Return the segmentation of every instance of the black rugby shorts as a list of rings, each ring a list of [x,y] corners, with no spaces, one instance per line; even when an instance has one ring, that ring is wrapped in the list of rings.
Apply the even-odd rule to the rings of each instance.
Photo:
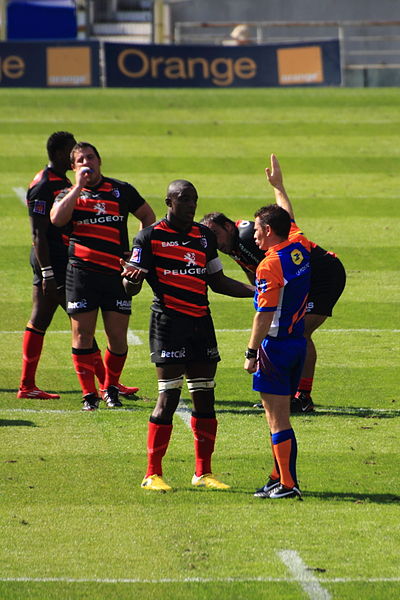
[[[332,310],[342,293],[344,289],[346,281],[346,273],[343,265],[338,258],[329,254],[327,254],[311,262],[311,277],[310,290],[308,298],[306,314],[314,314],[326,316],[332,316]]]
[[[151,312],[149,337],[150,341],[151,362],[159,364],[184,364],[190,362],[204,362],[211,363],[220,361],[215,332],[211,316],[197,318],[184,316],[170,316],[163,313]]]
[[[54,275],[58,288],[65,286],[66,272],[67,264],[68,260],[66,255],[65,259],[58,257],[51,257],[51,265],[53,269]],[[33,272],[33,286],[41,286],[43,278],[42,275],[41,268],[36,258],[35,253],[32,247],[30,255],[30,262]]]
[[[99,308],[105,311],[112,311],[129,315],[131,314],[131,299],[125,292],[120,274],[108,274],[100,272],[81,269],[68,264],[67,268],[66,283],[66,297],[67,313],[71,315],[79,313],[88,312]]]

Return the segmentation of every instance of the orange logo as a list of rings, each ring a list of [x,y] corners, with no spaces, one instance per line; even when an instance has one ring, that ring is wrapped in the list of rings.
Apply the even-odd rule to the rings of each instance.
[[[47,85],[50,87],[54,86],[61,87],[69,87],[90,86],[92,83],[91,70],[91,56],[90,47],[86,46],[72,47],[68,46],[62,47],[47,47]]]
[[[324,82],[322,55],[321,47],[317,46],[305,47],[281,48],[277,50],[278,75],[280,85],[298,85],[314,83],[320,83]]]

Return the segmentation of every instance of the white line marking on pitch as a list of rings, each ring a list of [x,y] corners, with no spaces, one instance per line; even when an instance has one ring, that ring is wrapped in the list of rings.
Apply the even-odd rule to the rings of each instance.
[[[182,400],[180,400],[177,408],[176,413],[183,421],[186,424],[189,429],[191,429],[191,410],[187,404]]]
[[[17,196],[21,202],[22,204],[26,206],[26,190],[22,187],[13,187],[12,189]]]
[[[130,329],[128,329],[127,337],[128,345],[132,346],[136,346],[141,345],[143,344],[142,340]]]
[[[278,551],[278,555],[296,581],[298,582],[306,594],[313,600],[330,600],[331,596],[328,591],[321,586],[319,580],[312,574],[296,551],[288,550]]]
[[[343,334],[352,333],[400,333],[400,329],[383,329],[361,328],[351,328],[347,329],[318,329],[316,333],[345,333]],[[227,332],[228,333],[246,333],[252,330],[249,329],[215,329],[217,333]],[[45,335],[54,334],[70,334],[71,330],[48,330]],[[10,331],[2,330],[0,334],[8,335],[12,334],[19,335],[23,334],[23,330],[16,330]],[[133,338],[136,338],[136,334],[147,334],[149,330],[129,330],[132,334]],[[104,330],[96,330],[101,333],[104,333]],[[141,341],[135,345],[137,345],[144,343]]]
[[[236,578],[232,577],[224,578],[200,578],[202,577],[177,579],[167,578],[153,579],[131,578],[78,578],[56,577],[0,577],[0,582],[19,582],[42,583],[50,582],[71,583],[129,583],[152,584],[175,583],[243,583],[254,582],[267,583],[271,582],[282,583],[292,583],[298,580],[294,578],[264,577],[252,577]],[[400,577],[393,578],[331,578],[333,579],[325,578],[319,581],[332,584],[343,583],[400,583]]]

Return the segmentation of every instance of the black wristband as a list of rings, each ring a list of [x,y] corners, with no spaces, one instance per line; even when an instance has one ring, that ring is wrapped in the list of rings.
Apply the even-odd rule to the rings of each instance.
[[[252,348],[247,348],[247,349],[245,352],[245,357],[248,359],[252,359],[257,357],[257,350],[251,349]]]

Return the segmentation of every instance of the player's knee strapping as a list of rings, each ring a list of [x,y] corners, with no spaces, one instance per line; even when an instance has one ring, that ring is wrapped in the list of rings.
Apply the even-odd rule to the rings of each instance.
[[[212,378],[193,378],[191,379],[187,379],[187,386],[190,393],[202,391],[206,391],[211,392],[216,386],[215,380]]]
[[[158,382],[158,389],[159,393],[163,392],[167,392],[167,391],[176,389],[181,390],[183,385],[183,375],[177,378],[167,379],[159,379]]]

